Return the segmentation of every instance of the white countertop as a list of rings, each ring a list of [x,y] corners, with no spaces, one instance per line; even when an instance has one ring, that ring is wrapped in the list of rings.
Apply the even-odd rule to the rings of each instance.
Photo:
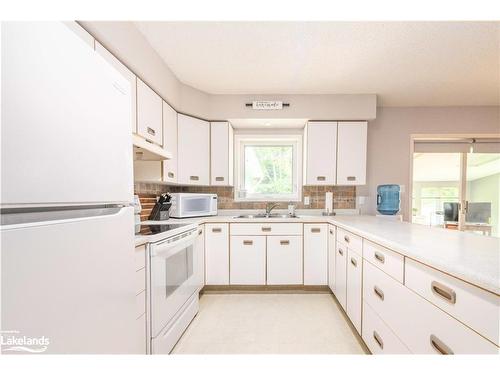
[[[403,255],[489,291],[500,295],[500,239],[469,233],[430,227],[387,219],[374,216],[346,215],[340,215],[332,217],[316,216],[304,216],[299,214],[299,218],[285,219],[276,218],[268,219],[242,219],[231,216],[217,216],[187,219],[172,219],[161,222],[143,222],[147,224],[186,223],[198,224],[216,222],[232,223],[245,222],[323,222],[335,225],[395,251]],[[148,242],[153,242],[152,236],[136,236],[136,246]]]

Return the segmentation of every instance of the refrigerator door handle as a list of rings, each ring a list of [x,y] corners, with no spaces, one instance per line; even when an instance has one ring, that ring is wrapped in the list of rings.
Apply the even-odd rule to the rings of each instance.
[[[78,220],[97,218],[116,215],[120,213],[126,206],[115,206],[111,207],[68,207],[46,208],[28,211],[23,210],[4,213],[2,211],[1,220],[1,225],[6,226],[17,225],[15,226],[36,225],[52,221],[63,222]]]

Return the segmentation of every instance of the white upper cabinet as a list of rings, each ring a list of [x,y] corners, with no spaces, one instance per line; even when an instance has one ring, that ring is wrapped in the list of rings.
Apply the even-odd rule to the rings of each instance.
[[[362,185],[366,184],[366,168],[367,146],[367,121],[360,122],[338,122],[337,174],[337,185]]]
[[[167,103],[163,100],[163,148],[167,151],[171,153],[172,157],[173,158],[163,161],[163,181],[175,183],[178,181],[178,135],[177,112]]]
[[[95,49],[97,53],[101,56],[130,82],[131,102],[131,115],[132,119],[131,124],[133,133],[137,133],[137,128],[136,115],[137,117],[136,106],[137,94],[136,77],[134,73],[133,73],[114,56],[97,41],[95,41]]]
[[[210,126],[209,122],[185,115],[178,114],[178,183],[185,185],[209,185],[209,178],[210,156],[209,152],[210,134]]]
[[[163,139],[162,130],[162,98],[157,94],[143,82],[139,79],[137,79],[137,133],[144,138],[149,141],[162,146]]]
[[[211,174],[210,185],[233,186],[233,129],[229,122],[211,122]]]
[[[305,130],[306,142],[306,154],[305,185],[335,185],[337,149],[337,122],[309,122],[306,126]]]

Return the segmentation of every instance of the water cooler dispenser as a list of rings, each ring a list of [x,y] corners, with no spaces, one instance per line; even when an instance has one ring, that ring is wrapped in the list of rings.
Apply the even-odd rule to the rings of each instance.
[[[400,185],[390,184],[385,185],[379,185],[377,188],[377,210],[380,214],[380,216],[387,215],[396,215],[400,211],[400,207],[401,189]]]

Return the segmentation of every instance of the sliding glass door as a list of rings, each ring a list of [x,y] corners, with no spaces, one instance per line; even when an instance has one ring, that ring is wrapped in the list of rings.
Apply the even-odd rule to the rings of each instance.
[[[475,138],[473,141],[444,141],[428,140],[415,142],[413,157],[412,198],[412,222],[425,225],[445,228],[451,230],[460,230],[496,237],[500,236],[500,153],[498,140],[478,142]]]
[[[464,219],[463,230],[476,232],[488,235],[492,235],[498,237],[500,233],[499,220],[500,180],[500,154],[496,153],[470,153],[465,155],[466,161],[465,175],[466,173],[465,186]]]

